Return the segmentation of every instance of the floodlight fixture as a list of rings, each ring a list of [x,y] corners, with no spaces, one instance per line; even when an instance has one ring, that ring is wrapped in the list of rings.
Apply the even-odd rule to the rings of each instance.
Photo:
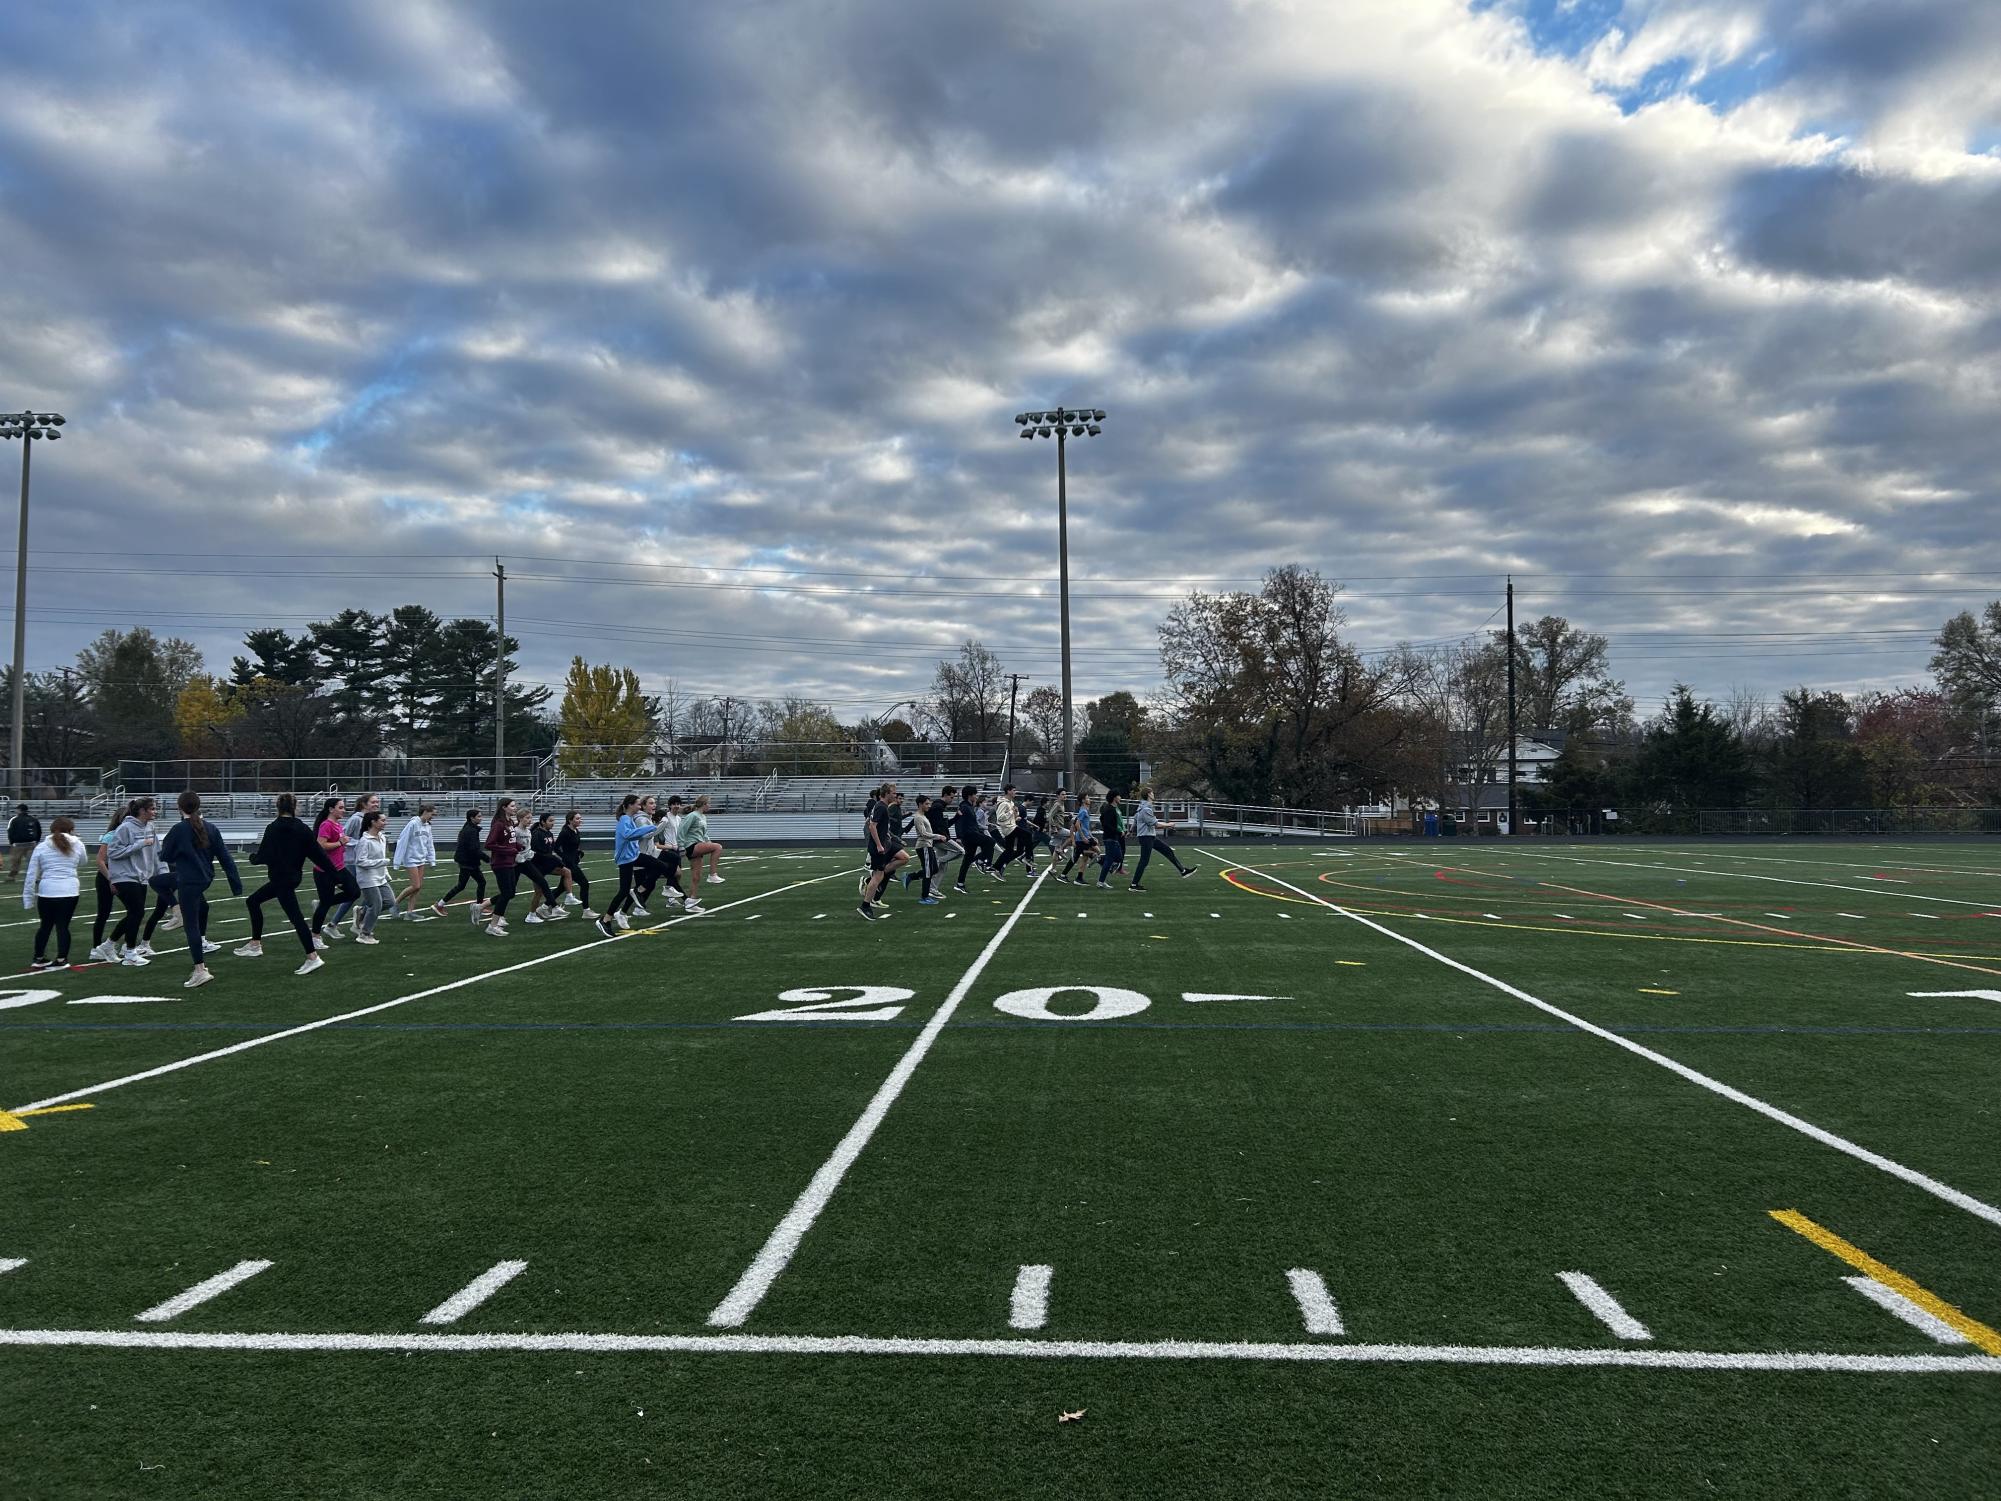
[[[12,708],[10,751],[11,780],[17,796],[26,797],[27,787],[24,768],[25,688],[25,633],[27,582],[29,501],[32,442],[39,439],[55,440],[62,436],[58,430],[67,422],[61,413],[24,411],[17,413],[0,413],[0,438],[22,440],[22,466],[18,520]]]
[[[1076,787],[1075,734],[1070,636],[1067,525],[1067,439],[1100,436],[1106,415],[1102,409],[1062,408],[1028,412],[1015,417],[1023,438],[1056,437],[1058,452],[1059,605],[1063,715],[1063,792],[1074,793]]]

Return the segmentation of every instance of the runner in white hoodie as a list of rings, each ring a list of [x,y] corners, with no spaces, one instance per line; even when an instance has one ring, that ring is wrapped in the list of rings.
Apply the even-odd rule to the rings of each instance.
[[[53,818],[48,836],[34,847],[29,858],[23,886],[23,905],[36,911],[38,920],[32,969],[68,968],[71,938],[70,925],[81,895],[80,869],[89,855],[82,841],[74,834],[74,823],[67,815]],[[57,957],[52,962],[45,957],[48,939],[53,930],[57,940]]]
[[[435,814],[435,804],[425,802],[420,804],[416,815],[405,824],[396,841],[393,863],[396,869],[406,872],[407,884],[395,899],[404,920],[416,920],[426,869],[438,863],[431,824]],[[441,900],[431,904],[432,913],[441,917],[445,915],[445,903]]]

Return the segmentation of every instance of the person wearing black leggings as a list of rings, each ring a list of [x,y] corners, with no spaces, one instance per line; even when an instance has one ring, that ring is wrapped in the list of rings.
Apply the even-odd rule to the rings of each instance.
[[[574,897],[581,905],[581,916],[588,921],[595,921],[597,914],[590,908],[590,884],[584,868],[581,840],[582,812],[572,808],[565,816],[563,827],[556,836],[555,849],[557,856],[568,875]]]
[[[264,830],[250,861],[264,865],[266,880],[247,900],[251,934],[249,941],[233,951],[238,958],[258,958],[263,956],[264,907],[268,901],[275,900],[293,928],[305,950],[306,960],[294,973],[302,975],[315,971],[323,964],[296,895],[308,861],[320,872],[333,875],[332,861],[311,830],[296,817],[296,797],[286,792],[277,799],[277,816]]]
[[[498,893],[492,905],[493,917],[484,930],[490,937],[508,937],[505,914],[518,886],[520,872],[517,862],[521,847],[513,822],[514,799],[504,797],[498,800],[492,820],[484,841],[484,848],[493,866]]]
[[[71,920],[80,899],[80,870],[88,855],[83,844],[74,834],[74,822],[64,815],[52,820],[49,835],[32,849],[24,878],[22,903],[36,912],[38,920],[32,968],[38,971],[69,966]],[[52,962],[46,956],[50,934],[56,936],[57,956]]]
[[[191,789],[180,794],[176,804],[182,816],[161,843],[161,859],[175,878],[193,968],[184,988],[198,988],[214,979],[206,964],[204,937],[209,908],[206,891],[213,880],[215,863],[220,862],[234,896],[244,895],[240,873],[218,829],[201,816],[201,797]]]
[[[455,842],[454,859],[459,879],[442,900],[441,905],[450,903],[470,884],[475,890],[475,899],[471,904],[471,921],[476,926],[489,917],[485,877],[481,867],[485,858],[482,842],[481,815],[476,808],[467,810]]]
[[[115,962],[118,957],[116,944],[105,939],[107,925],[118,905],[116,891],[107,872],[107,847],[123,820],[125,809],[121,807],[114,810],[104,833],[99,842],[95,858],[95,885],[96,907],[93,925],[92,947],[87,957],[94,962]]]
[[[125,913],[113,929],[112,941],[121,963],[137,967],[150,962],[140,948],[147,887],[159,867],[159,839],[152,826],[158,805],[151,796],[132,799],[125,816],[106,841],[107,873]]]

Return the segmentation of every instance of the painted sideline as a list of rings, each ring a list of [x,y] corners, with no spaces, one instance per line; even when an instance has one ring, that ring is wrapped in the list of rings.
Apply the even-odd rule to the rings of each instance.
[[[1364,916],[1252,866],[1228,860],[1205,848],[1199,851],[1228,868],[1242,870],[1279,884],[1311,901],[1578,1028],[1668,1070],[1693,1083],[1925,1191],[1989,1223],[2001,1227],[2001,1209],[1866,1148],[1570,1012]]]
[[[320,1334],[107,1330],[0,1330],[0,1346],[75,1347],[263,1352],[344,1352],[467,1353],[515,1352],[980,1357],[1043,1359],[1221,1360],[1327,1363],[1614,1367],[1709,1371],[1833,1372],[2001,1376],[2001,1359],[1980,1355],[1875,1355],[1802,1352],[1726,1352],[1588,1348],[1263,1342],[911,1338],[853,1336],[560,1334]]]
[[[716,1327],[740,1327],[787,1266],[850,1167],[860,1155],[936,1039],[1038,892],[1051,867],[1044,866],[1007,917],[885,1080],[862,1113],[818,1171],[730,1291],[709,1316],[707,1323]]]
[[[254,1038],[143,1071],[20,1106],[9,1112],[14,1114],[76,1100],[327,1027],[597,949],[643,933],[652,933],[795,889],[855,873],[853,867],[757,893],[693,914],[687,914],[647,928],[636,928],[613,939],[603,937],[550,952],[516,964],[473,975],[386,1001]]]

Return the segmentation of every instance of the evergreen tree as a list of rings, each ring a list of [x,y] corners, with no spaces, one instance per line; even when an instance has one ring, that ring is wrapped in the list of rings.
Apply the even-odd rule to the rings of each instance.
[[[306,687],[316,686],[320,677],[311,634],[295,636],[280,628],[272,627],[249,631],[244,638],[250,656],[236,656],[232,662],[231,682],[246,687],[260,679],[275,683]]]

